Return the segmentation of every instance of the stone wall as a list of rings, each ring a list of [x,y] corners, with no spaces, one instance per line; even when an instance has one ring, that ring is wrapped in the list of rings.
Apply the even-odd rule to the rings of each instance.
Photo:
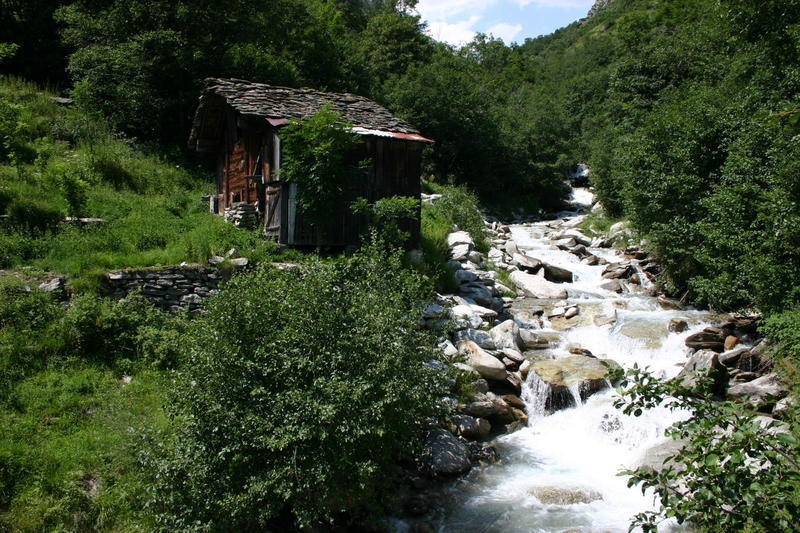
[[[237,227],[249,229],[255,228],[258,223],[258,214],[255,206],[246,202],[239,202],[234,204],[225,210],[224,217],[225,220],[232,223]]]
[[[108,273],[105,277],[105,289],[111,296],[121,298],[137,289],[141,289],[141,294],[163,309],[176,311],[184,309],[195,310],[205,298],[218,292],[219,282],[222,276],[216,267],[197,264],[143,269],[130,269]]]

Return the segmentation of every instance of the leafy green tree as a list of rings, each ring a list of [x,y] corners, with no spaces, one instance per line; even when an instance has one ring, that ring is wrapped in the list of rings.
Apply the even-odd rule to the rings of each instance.
[[[442,389],[442,374],[425,363],[436,356],[432,339],[418,327],[419,312],[430,293],[418,276],[402,267],[399,251],[387,254],[380,246],[370,245],[352,257],[337,262],[315,263],[293,272],[264,268],[233,278],[223,295],[210,301],[207,314],[197,320],[183,340],[189,360],[176,378],[170,409],[175,421],[175,437],[162,443],[158,477],[152,495],[163,529],[216,531],[274,528],[280,519],[305,527],[343,512],[356,513],[377,503],[381,488],[392,487],[392,466],[412,453],[429,417],[436,417]]]
[[[325,229],[325,222],[335,215],[341,213],[354,179],[360,173],[358,164],[354,159],[356,149],[362,141],[359,137],[351,132],[352,125],[341,121],[341,116],[326,105],[315,114],[302,120],[294,119],[281,130],[282,151],[281,178],[297,185],[296,197],[298,206],[307,220],[318,227],[322,233]]]

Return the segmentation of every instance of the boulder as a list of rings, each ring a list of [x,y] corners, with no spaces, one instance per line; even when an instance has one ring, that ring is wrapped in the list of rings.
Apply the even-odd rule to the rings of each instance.
[[[491,248],[488,253],[488,259],[497,265],[504,263],[504,252],[496,248]]]
[[[508,240],[505,244],[504,247],[506,254],[507,254],[512,257],[516,254],[520,253],[519,249],[516,243],[512,240]]]
[[[537,270],[542,266],[542,262],[539,260],[519,253],[512,255],[512,263],[517,266],[521,270],[526,272],[533,273]]]
[[[66,278],[62,277],[56,277],[49,280],[38,285],[38,289],[42,291],[49,292],[53,294],[59,298],[63,298],[66,293]]]
[[[718,353],[724,351],[724,337],[717,333],[704,330],[704,331],[688,336],[685,341],[686,346],[695,350],[712,350]]]
[[[438,346],[442,351],[445,356],[449,358],[457,354],[459,352],[449,340],[445,340],[438,345]]]
[[[450,259],[454,261],[466,261],[468,257],[470,250],[470,245],[464,244],[460,244],[455,246],[450,249]]]
[[[729,368],[736,368],[738,365],[742,357],[749,352],[749,349],[745,347],[742,347],[719,355],[719,359],[720,363]]]
[[[523,344],[520,334],[520,329],[514,320],[509,319],[496,326],[489,331],[497,349],[501,350],[505,348],[516,351],[518,351],[522,348]]]
[[[474,246],[474,242],[470,234],[464,231],[455,231],[457,232],[450,233],[447,237],[447,244],[448,248],[452,248],[459,245],[466,245],[470,248]]]
[[[579,313],[579,308],[576,306],[572,306],[572,307],[567,308],[564,314],[564,318],[568,319],[577,316]]]
[[[601,315],[597,315],[593,317],[593,321],[594,325],[599,327],[617,322],[617,312],[618,311],[614,310],[607,315],[605,314]]]
[[[762,340],[747,352],[742,354],[738,362],[737,367],[741,370],[750,372],[757,371],[764,373],[770,369],[772,365],[770,358],[767,354],[768,346],[766,340]]]
[[[463,296],[472,299],[474,302],[482,306],[491,306],[493,297],[492,295],[492,291],[486,287],[483,283],[476,281],[460,285],[459,293]]]
[[[620,279],[627,278],[635,271],[629,263],[611,263],[604,270],[602,276],[605,279]]]
[[[519,271],[515,271],[510,274],[510,278],[520,290],[521,290],[529,297],[545,299],[566,299],[568,295],[567,290],[556,284],[548,281],[540,277]]]
[[[723,348],[724,346],[724,351],[727,351],[732,349],[737,345],[739,341],[738,337],[737,337],[733,335],[729,335],[725,338]]]
[[[504,364],[499,360],[486,352],[474,342],[469,340],[457,342],[457,346],[459,351],[467,356],[467,364],[478,372],[483,378],[501,381],[506,379],[508,374]]]
[[[502,424],[514,421],[516,418],[513,412],[506,402],[499,398],[492,398],[490,399],[475,401],[467,405],[463,408],[464,412],[471,416],[478,418],[484,418],[489,419],[495,423]]]
[[[475,273],[468,270],[459,269],[454,272],[454,276],[455,280],[459,283],[467,283],[477,281],[478,277]]]
[[[746,402],[757,409],[764,408],[774,404],[779,400],[787,396],[788,389],[785,383],[775,374],[771,373],[746,383],[741,383],[733,386],[728,389],[726,394],[729,399]]]
[[[457,344],[463,341],[471,341],[477,344],[481,349],[496,350],[496,345],[492,337],[488,332],[471,328],[468,328],[463,330],[458,331],[453,335],[454,341]]]
[[[427,436],[423,449],[422,459],[424,464],[432,474],[439,476],[452,476],[462,474],[470,470],[471,462],[469,450],[466,445],[448,431],[444,429],[434,429]]]
[[[489,308],[473,304],[458,304],[451,308],[450,312],[451,318],[466,318],[473,315],[476,315],[482,318],[493,318],[497,316],[497,312]]]
[[[524,355],[519,351],[515,349],[508,348],[504,348],[499,351],[503,357],[507,358],[514,362],[517,365],[523,363],[526,359]]]
[[[529,489],[529,493],[536,497],[541,504],[550,505],[563,505],[586,504],[603,499],[602,494],[593,490],[581,488],[571,488],[551,486],[537,486]]]
[[[645,451],[642,457],[637,464],[636,467],[648,468],[659,472],[668,466],[670,466],[678,472],[685,470],[685,465],[672,461],[670,458],[678,454],[686,443],[685,441],[671,439],[667,439]]]
[[[446,312],[445,308],[441,305],[437,303],[432,303],[425,308],[422,313],[423,318],[439,318],[443,316]]]
[[[530,360],[526,359],[520,366],[519,371],[522,377],[525,378],[527,377],[529,371],[532,364]]]
[[[712,350],[700,350],[693,354],[676,377],[674,379],[680,382],[681,386],[692,388],[698,385],[698,379],[701,374],[708,374],[714,381],[714,391],[718,393],[722,391],[727,377],[727,369],[720,363],[718,354]]]
[[[569,229],[563,232],[563,237],[572,238],[581,245],[585,246],[589,246],[592,244],[592,240],[585,235],[579,231],[575,229]]]
[[[669,323],[668,330],[671,332],[680,333],[686,331],[688,328],[688,324],[686,320],[677,318],[672,318]]]
[[[468,439],[482,439],[488,436],[491,430],[491,424],[486,418],[478,418],[464,414],[456,414],[451,417],[451,422],[454,427],[456,434]]]
[[[787,396],[776,403],[772,411],[772,415],[780,418],[789,415],[793,411],[796,404],[796,400],[791,396]]]
[[[556,283],[571,283],[573,280],[573,274],[570,270],[543,262],[543,264],[546,280]]]
[[[552,411],[573,406],[575,402],[573,392],[583,401],[593,394],[610,386],[607,380],[608,370],[607,365],[611,367],[618,367],[617,363],[609,359],[599,359],[582,356],[572,356],[559,359],[539,361],[532,363],[529,372],[535,374],[539,380],[534,385],[538,392],[546,392],[545,411]]]
[[[659,295],[657,298],[657,301],[662,308],[666,310],[682,310],[683,307],[679,301],[669,298],[663,295]]]
[[[519,331],[522,347],[529,350],[534,349],[544,349],[550,346],[548,339],[538,334],[534,331],[529,329],[521,328]]]
[[[611,279],[600,284],[599,287],[604,290],[612,292],[619,293],[623,291],[623,287],[619,280],[615,279]]]

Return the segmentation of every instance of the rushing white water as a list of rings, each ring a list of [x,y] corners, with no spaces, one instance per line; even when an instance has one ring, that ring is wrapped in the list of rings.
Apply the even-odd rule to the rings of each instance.
[[[576,407],[545,415],[544,404],[547,387],[532,372],[522,390],[530,419],[528,427],[494,441],[502,459],[498,464],[478,469],[453,487],[439,531],[448,533],[627,532],[632,515],[654,507],[652,494],[644,495],[638,487],[627,488],[627,478],[618,475],[619,470],[635,467],[648,449],[664,441],[664,430],[685,414],[656,408],[638,417],[626,416],[613,407],[615,390],[607,389],[592,396],[582,403],[576,397]],[[687,358],[684,337],[710,325],[714,319],[708,313],[690,310],[665,310],[656,299],[642,292],[621,295],[601,289],[603,266],[583,265],[576,255],[557,249],[550,238],[553,233],[567,228],[561,223],[543,222],[537,224],[512,227],[513,239],[524,253],[575,272],[575,279],[568,287],[568,299],[560,301],[519,301],[514,308],[538,305],[547,308],[577,304],[586,318],[579,327],[558,331],[545,319],[545,330],[561,340],[547,354],[556,358],[569,356],[569,347],[576,345],[589,350],[596,356],[611,358],[627,369],[635,364],[648,367],[664,378],[676,375]],[[623,259],[618,251],[589,247],[591,253],[613,263]],[[680,334],[670,333],[667,328],[671,318],[686,319],[691,329]],[[597,326],[590,317],[617,313],[615,323]],[[578,189],[574,195],[575,203],[591,203],[591,193]]]

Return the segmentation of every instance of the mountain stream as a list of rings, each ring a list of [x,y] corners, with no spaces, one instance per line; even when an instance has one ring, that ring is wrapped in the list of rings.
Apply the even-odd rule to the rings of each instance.
[[[530,371],[522,393],[529,419],[527,427],[493,441],[501,459],[498,463],[477,469],[450,486],[438,531],[442,533],[626,532],[632,516],[655,506],[652,493],[643,495],[639,487],[627,488],[627,477],[617,475],[621,469],[636,467],[651,448],[665,442],[664,430],[685,414],[656,408],[638,417],[625,416],[613,406],[616,393],[611,387],[590,396],[584,403],[574,391],[574,407],[547,414],[544,407],[545,396],[535,374]],[[556,248],[550,236],[576,225],[577,211],[561,213],[558,220],[511,226],[512,236],[522,253],[573,272],[573,282],[563,284],[569,293],[566,300],[519,299],[513,304],[512,313],[517,319],[544,310],[542,333],[552,339],[548,348],[527,356],[539,359],[556,359],[572,355],[568,349],[577,346],[591,351],[595,356],[614,360],[623,367],[646,366],[665,379],[677,375],[688,358],[684,338],[715,323],[715,317],[708,312],[689,309],[667,309],[656,298],[646,294],[647,278],[640,270],[643,287],[619,294],[601,288],[604,265],[589,266],[572,253]],[[566,325],[563,320],[547,318],[553,308],[578,305],[580,317]],[[592,254],[611,263],[623,261],[623,252],[610,248],[587,247]],[[576,189],[573,197],[575,206],[591,203],[592,195],[587,189]],[[686,320],[689,329],[681,333],[670,333],[668,326],[673,317]],[[617,316],[615,321],[601,325],[607,316]]]

